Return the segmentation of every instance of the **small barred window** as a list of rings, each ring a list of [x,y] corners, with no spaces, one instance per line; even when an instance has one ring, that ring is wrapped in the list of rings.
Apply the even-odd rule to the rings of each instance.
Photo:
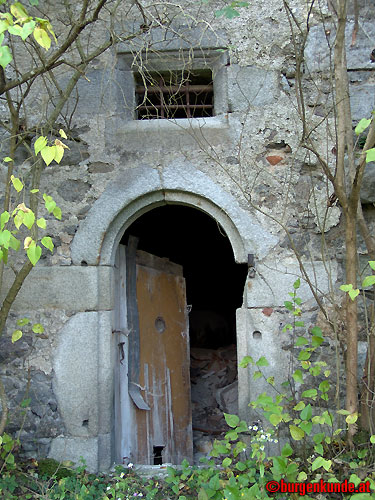
[[[212,74],[211,70],[195,70],[190,72],[184,71],[173,71],[142,74],[136,74],[136,116],[138,120],[149,119],[172,119],[206,117],[214,116],[214,100]]]

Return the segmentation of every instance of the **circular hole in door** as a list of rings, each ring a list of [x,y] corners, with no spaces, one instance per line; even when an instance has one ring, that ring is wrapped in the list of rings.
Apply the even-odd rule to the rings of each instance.
[[[156,318],[155,323],[155,328],[159,334],[164,332],[166,328],[166,324],[163,318],[159,316],[159,317]]]

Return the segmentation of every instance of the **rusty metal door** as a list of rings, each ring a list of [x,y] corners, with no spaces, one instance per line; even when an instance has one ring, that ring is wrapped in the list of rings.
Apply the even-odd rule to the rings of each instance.
[[[182,272],[182,267],[169,261],[141,251],[136,251],[135,280],[129,275],[129,283],[133,289],[128,288],[127,299],[129,338],[129,393],[133,400],[132,425],[135,434],[130,455],[134,463],[147,464],[159,464],[168,462],[179,464],[185,458],[192,461],[192,429],[190,383],[190,358],[185,283]],[[136,299],[136,311],[132,310],[131,304]]]

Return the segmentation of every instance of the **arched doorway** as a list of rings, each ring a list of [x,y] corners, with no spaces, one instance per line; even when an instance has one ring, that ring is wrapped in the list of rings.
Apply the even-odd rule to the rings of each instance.
[[[132,351],[130,336],[117,344],[123,348],[128,345],[128,369],[133,372],[134,356],[138,361],[142,372],[146,366],[147,375],[138,372],[137,391],[129,398],[121,385],[127,384],[125,369],[120,365],[117,393],[122,402],[116,405],[117,422],[116,427],[117,459],[157,464],[191,457],[190,435],[192,425],[194,440],[194,454],[196,459],[206,452],[205,442],[219,435],[224,427],[223,411],[237,413],[236,309],[242,306],[243,292],[248,266],[235,264],[231,244],[224,230],[216,220],[199,210],[183,205],[170,204],[155,208],[142,215],[127,228],[120,242],[120,248],[130,248],[137,239],[137,283],[136,287],[139,331],[139,354]],[[181,345],[186,340],[178,334],[188,328],[181,326],[173,333],[173,328],[160,335],[156,321],[173,324],[171,315],[177,314],[180,326],[184,319],[181,315],[181,300],[185,300],[185,319],[189,323],[190,339],[187,349],[174,343],[179,336]],[[179,297],[174,313],[172,305],[164,302],[175,302],[176,293]],[[171,438],[171,427],[175,436],[184,435],[184,440]],[[192,411],[192,423],[190,415],[181,416],[181,405],[186,413]],[[186,373],[190,368],[191,393]],[[153,359],[149,351],[158,352],[157,359]],[[156,376],[162,379],[159,384],[152,380]],[[159,292],[148,292],[156,286]],[[173,342],[175,351],[169,350]],[[131,280],[128,268],[126,276]],[[125,358],[126,354],[122,352],[120,357]],[[157,343],[151,347],[152,339]],[[151,392],[158,393],[157,399]],[[181,398],[176,398],[173,391]]]
[[[221,225],[230,241],[236,262],[247,264],[249,254],[255,255],[256,262],[264,259],[278,240],[259,223],[252,214],[241,206],[236,198],[210,177],[188,162],[184,161],[167,166],[161,170],[149,165],[120,170],[118,177],[107,185],[103,193],[94,204],[78,230],[71,245],[72,265],[69,269],[73,276],[83,275],[89,278],[90,292],[87,296],[87,310],[74,315],[64,326],[59,338],[60,354],[54,360],[55,390],[67,430],[66,436],[55,438],[51,450],[51,456],[60,460],[82,456],[87,459],[91,470],[107,469],[114,461],[122,463],[119,449],[134,433],[131,416],[120,419],[114,412],[113,401],[122,399],[125,403],[129,399],[126,384],[117,384],[118,366],[126,367],[126,360],[121,360],[118,344],[127,341],[126,331],[118,333],[118,311],[113,300],[121,294],[113,294],[113,289],[120,290],[127,280],[118,271],[115,260],[117,249],[126,230],[144,214],[161,206],[179,204],[199,210]],[[253,351],[248,331],[259,330],[255,308],[262,308],[269,303],[258,299],[258,287],[264,287],[264,280],[256,275],[245,285],[244,304],[237,312],[237,351],[239,359]],[[239,415],[247,419],[249,395],[263,389],[257,380],[255,388],[248,370],[239,370]],[[80,345],[90,345],[91,355],[82,363]],[[269,338],[269,349],[274,349],[276,358],[280,355],[271,333]],[[123,431],[117,433],[114,423],[120,421]],[[86,286],[87,281],[82,281],[82,297],[87,293]],[[72,372],[81,383],[71,385]],[[90,413],[89,427],[82,425],[87,419]],[[118,395],[118,386],[125,392]]]

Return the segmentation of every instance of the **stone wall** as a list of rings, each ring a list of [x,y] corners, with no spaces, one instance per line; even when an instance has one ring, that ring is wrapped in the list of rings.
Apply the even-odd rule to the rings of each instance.
[[[147,209],[166,203],[182,203],[206,211],[222,225],[231,240],[236,261],[246,263],[248,254],[255,254],[256,274],[245,283],[243,307],[237,311],[238,359],[249,353],[256,358],[266,354],[277,383],[284,381],[289,361],[290,337],[281,331],[287,320],[283,306],[295,278],[301,275],[286,228],[316,290],[326,303],[338,301],[337,286],[343,282],[343,240],[340,207],[326,207],[331,193],[315,158],[300,147],[302,126],[297,112],[295,56],[287,17],[279,0],[273,0],[241,9],[241,17],[229,21],[202,10],[200,15],[207,15],[211,28],[189,30],[185,22],[183,42],[177,37],[163,41],[163,32],[155,30],[153,42],[159,54],[173,54],[177,59],[187,51],[215,66],[217,113],[213,118],[172,121],[138,121],[133,119],[134,82],[130,65],[132,46],[122,44],[93,62],[87,77],[79,81],[77,109],[71,124],[67,151],[61,164],[44,168],[41,191],[50,193],[62,210],[62,222],[46,217],[56,250],[52,256],[46,249],[18,297],[1,343],[2,371],[13,414],[17,415],[10,428],[11,432],[23,424],[24,449],[29,455],[48,454],[58,458],[85,456],[91,469],[105,468],[111,464],[113,369],[112,323],[114,255],[123,231]],[[333,119],[322,120],[331,109],[328,45],[335,37],[328,7],[322,12],[312,9],[305,53],[303,79],[309,124],[315,124],[314,137],[333,168],[335,162]],[[369,117],[374,105],[373,65],[368,61],[372,50],[374,6],[363,6],[361,12],[367,19],[360,26],[355,47],[348,47],[353,120]],[[251,369],[239,371],[239,411],[246,417],[249,402],[266,388],[261,383],[251,384]],[[46,327],[43,337],[28,333],[14,345],[8,339],[17,318],[28,316]],[[366,168],[364,188],[361,195],[366,217],[373,222],[374,176],[370,165]],[[318,309],[305,281],[300,289],[308,327],[318,319]],[[290,1],[291,11],[306,26],[307,13],[304,1]],[[31,398],[25,424],[16,410],[21,400]],[[326,358],[334,351],[334,339],[328,340]],[[212,62],[217,51],[229,46],[225,54]],[[20,174],[28,168],[28,162],[19,165]],[[322,256],[322,233],[326,241]],[[348,41],[353,27],[349,22]],[[5,275],[8,284],[12,273]]]

